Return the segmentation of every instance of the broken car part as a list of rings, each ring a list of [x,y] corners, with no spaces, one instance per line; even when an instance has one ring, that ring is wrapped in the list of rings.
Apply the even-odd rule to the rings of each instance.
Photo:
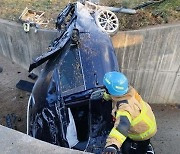
[[[29,78],[33,80],[37,79],[38,76],[36,74],[32,73],[31,72],[28,76]]]
[[[13,112],[12,114],[7,114],[6,118],[5,116],[6,120],[6,125],[7,127],[12,129],[16,129],[16,124],[15,124],[17,116],[16,118],[16,116]]]
[[[144,2],[141,4],[133,8],[135,10],[141,9],[146,7],[149,6],[157,4],[159,4],[165,1],[166,0],[149,0],[151,1]]]
[[[28,81],[22,80],[21,80],[16,84],[16,88],[17,88],[24,91],[31,92],[32,92],[32,91],[34,84],[34,83]]]

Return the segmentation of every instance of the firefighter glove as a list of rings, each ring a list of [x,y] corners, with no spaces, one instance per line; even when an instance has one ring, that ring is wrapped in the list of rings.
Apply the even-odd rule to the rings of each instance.
[[[110,95],[105,92],[104,91],[103,98],[103,99],[107,101],[111,100],[111,99]]]
[[[117,154],[117,150],[118,150],[117,146],[113,144],[114,145],[111,145],[105,148],[103,154]]]

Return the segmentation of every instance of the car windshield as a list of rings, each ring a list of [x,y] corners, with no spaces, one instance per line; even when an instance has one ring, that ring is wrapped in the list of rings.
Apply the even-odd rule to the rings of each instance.
[[[60,71],[60,80],[61,88],[62,92],[65,92],[73,89],[78,87],[82,87],[84,84],[82,70],[80,60],[79,52],[77,48],[73,48],[71,47],[69,51],[66,54],[61,63],[59,73]]]

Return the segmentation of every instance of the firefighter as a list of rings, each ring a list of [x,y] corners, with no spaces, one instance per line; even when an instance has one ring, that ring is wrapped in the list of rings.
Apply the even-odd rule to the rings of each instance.
[[[123,154],[145,154],[148,148],[150,142],[150,138],[156,134],[157,130],[156,122],[155,117],[150,106],[145,102],[133,87],[129,86],[127,77],[122,73],[113,71],[115,72],[110,72],[106,73],[104,77],[103,82],[106,88],[107,92],[105,92],[103,98],[106,100],[112,100],[112,115],[115,119],[114,126],[110,132],[106,141],[106,145],[103,154],[115,154],[121,148]],[[136,146],[134,152],[132,146],[132,145]]]

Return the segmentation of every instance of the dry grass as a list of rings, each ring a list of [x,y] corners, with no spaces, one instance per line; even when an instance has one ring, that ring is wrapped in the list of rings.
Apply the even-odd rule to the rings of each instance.
[[[148,7],[144,9],[139,11],[136,15],[130,15],[118,14],[118,15],[120,22],[120,30],[136,29],[150,25],[162,24],[167,23],[171,23],[175,22],[180,21],[180,0],[166,0],[165,2],[159,5]],[[0,0],[0,18],[11,20],[18,22],[19,22],[18,19],[25,7],[27,7],[36,11],[44,11],[46,19],[50,22],[46,28],[51,28],[51,29],[55,27],[55,21],[57,16],[60,12],[68,3],[69,2],[73,2],[76,0]],[[146,0],[112,0],[114,1],[106,0],[100,0],[101,4],[105,4],[111,6],[117,6],[115,7],[122,6],[133,7],[142,2]],[[179,12],[178,10],[179,7]]]
[[[48,28],[53,28],[55,23],[55,20],[57,16],[60,12],[68,3],[69,2],[73,2],[73,0],[68,1],[66,0],[0,0],[0,18],[11,20],[18,22],[19,22],[19,17],[24,9],[27,7],[30,9],[38,11],[44,11],[46,19],[49,20],[50,24],[49,23]]]
[[[138,13],[134,15],[128,15],[120,14],[118,15],[120,23],[120,28],[121,30],[138,29],[142,27],[144,27],[152,25],[164,24],[169,23],[173,23],[180,22],[180,0],[167,0],[162,3],[147,7],[138,11]],[[141,0],[136,0],[136,2],[139,1]],[[134,6],[135,2],[134,4],[130,4]]]

